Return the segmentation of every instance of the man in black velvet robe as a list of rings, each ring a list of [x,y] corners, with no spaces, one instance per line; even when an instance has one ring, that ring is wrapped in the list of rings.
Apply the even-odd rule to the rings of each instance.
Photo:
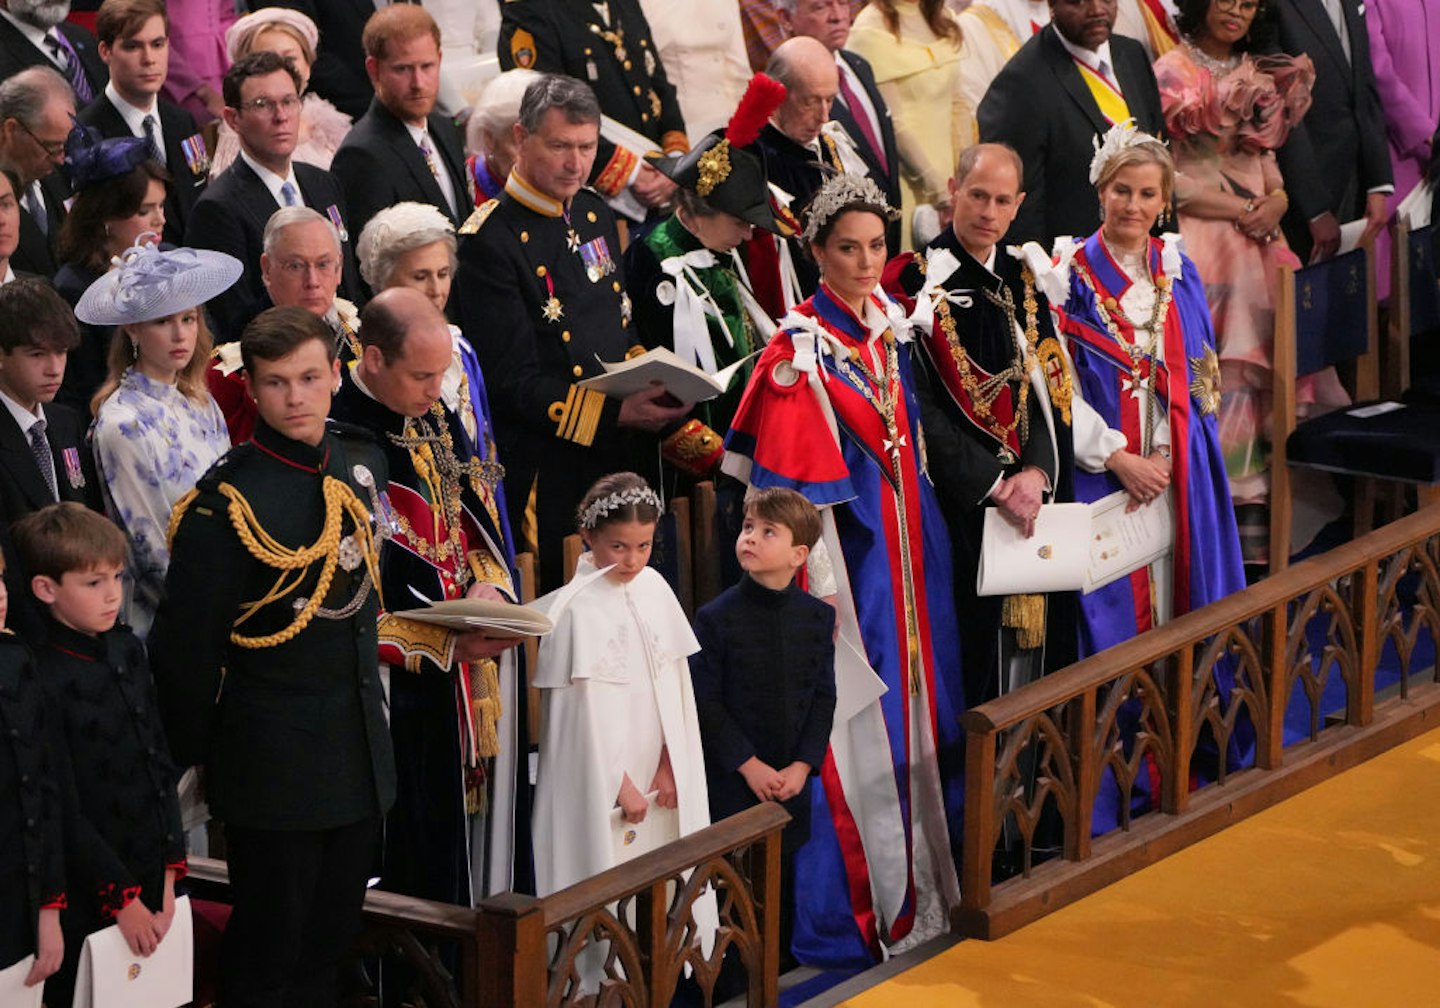
[[[988,143],[967,149],[949,186],[955,220],[926,250],[923,278],[916,259],[897,275],[906,295],[937,284],[950,298],[932,294],[935,307],[917,394],[922,408],[930,473],[947,513],[955,555],[956,604],[960,621],[966,698],[974,706],[1075,660],[1075,599],[1072,592],[1040,596],[980,597],[975,594],[985,511],[994,506],[1016,527],[1031,530],[1040,503],[1070,500],[1072,463],[1068,373],[1045,302],[1024,265],[999,244],[1023,201],[1020,158],[1007,146]]]

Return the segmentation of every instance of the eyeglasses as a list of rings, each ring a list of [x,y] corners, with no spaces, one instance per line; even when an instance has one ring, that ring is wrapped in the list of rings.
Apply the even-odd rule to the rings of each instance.
[[[299,97],[291,95],[278,100],[279,101],[263,97],[240,103],[238,107],[239,111],[253,111],[272,115],[277,111],[282,111],[288,115],[292,113],[302,104]]]
[[[65,141],[46,141],[37,136],[21,119],[14,119],[21,127],[44,152],[48,157],[55,159],[63,157],[65,150]]]
[[[318,274],[331,274],[339,270],[341,263],[338,258],[327,257],[312,262],[301,259],[287,260],[279,263],[280,268],[289,275],[297,278],[312,270]]]
[[[1213,0],[1213,6],[1221,12],[1236,13],[1254,16],[1263,5],[1256,0]]]

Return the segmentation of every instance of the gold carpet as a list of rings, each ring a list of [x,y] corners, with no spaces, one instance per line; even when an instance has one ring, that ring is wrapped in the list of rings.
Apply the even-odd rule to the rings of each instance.
[[[1130,1008],[1134,1006],[1319,1006],[1339,1008],[1440,1005],[1440,730],[1436,730],[1284,802],[996,942],[966,941],[845,1003],[852,1008],[942,1008],[1037,1006],[1048,1008]]]

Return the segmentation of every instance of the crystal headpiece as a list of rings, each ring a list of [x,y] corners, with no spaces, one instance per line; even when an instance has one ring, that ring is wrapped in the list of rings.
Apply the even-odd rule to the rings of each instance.
[[[1111,126],[1102,139],[1091,140],[1095,150],[1089,169],[1089,180],[1092,185],[1097,184],[1107,163],[1126,149],[1149,143],[1164,144],[1158,138],[1139,129],[1133,118],[1128,118]]]
[[[816,240],[816,236],[821,229],[847,207],[853,204],[861,203],[884,208],[884,215],[887,220],[897,220],[900,212],[889,206],[883,193],[872,179],[866,176],[839,174],[826,181],[811,200],[805,212],[805,226],[800,237],[807,245]]]
[[[582,529],[593,530],[603,518],[625,506],[647,504],[655,507],[657,511],[662,509],[661,501],[655,492],[648,487],[633,487],[614,492],[592,502],[580,515],[580,525]]]

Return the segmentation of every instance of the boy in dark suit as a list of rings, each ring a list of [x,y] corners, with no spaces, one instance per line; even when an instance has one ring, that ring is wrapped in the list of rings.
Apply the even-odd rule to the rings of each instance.
[[[175,883],[187,870],[174,767],[170,760],[143,644],[118,619],[128,550],[125,535],[111,521],[71,501],[49,506],[26,517],[14,527],[14,540],[30,578],[29,589],[48,612],[42,636],[32,642],[51,714],[59,718],[58,743],[61,787],[74,812],[67,816],[66,875],[72,881],[67,908],[60,914],[67,948],[63,966],[47,983],[47,1001],[66,1005],[71,1000],[80,951],[88,934],[115,922],[135,956],[150,956],[168,933],[175,911]]]
[[[822,530],[818,510],[799,493],[780,487],[750,493],[735,551],[746,576],[696,613],[694,629],[702,649],[689,659],[706,763],[712,821],[718,821],[763,801],[780,801],[793,818],[782,836],[781,949],[787,956],[795,902],[791,866],[794,852],[809,838],[810,804],[809,777],[819,771],[827,751],[835,706],[834,645],[835,610],[795,585],[795,572],[803,567]]]
[[[84,440],[87,419],[53,400],[63,379],[68,353],[79,344],[78,328],[72,310],[47,282],[24,277],[0,286],[0,550],[11,561],[10,525],[27,514],[58,501],[76,501],[99,511],[101,502],[90,451]],[[12,626],[28,638],[36,610],[16,564],[10,563],[6,581],[13,599]]]

